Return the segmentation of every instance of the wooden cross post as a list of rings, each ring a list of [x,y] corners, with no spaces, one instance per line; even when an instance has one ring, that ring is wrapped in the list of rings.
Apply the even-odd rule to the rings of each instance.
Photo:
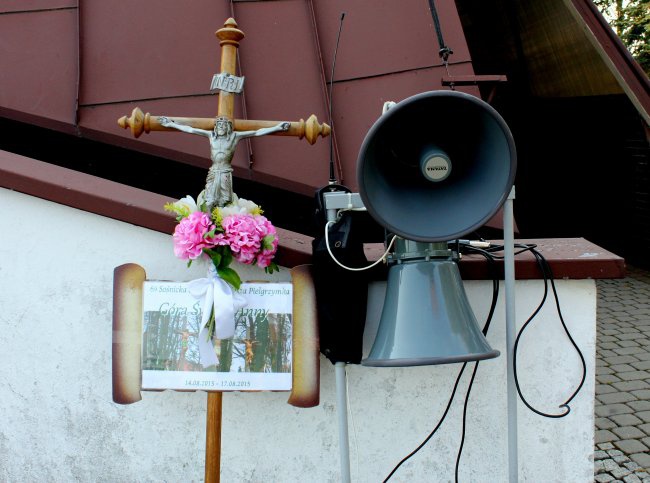
[[[234,120],[234,95],[243,89],[243,77],[236,77],[237,50],[240,42],[244,37],[244,32],[237,28],[234,18],[229,18],[224,25],[215,35],[219,39],[221,48],[221,72],[213,77],[212,87],[220,90],[217,116],[231,119],[233,131],[254,131],[277,126],[281,121]],[[208,392],[206,430],[205,483],[218,483],[220,479],[221,424],[222,420],[222,392]],[[139,137],[143,132],[158,131],[172,131],[179,129],[162,125],[170,118],[177,124],[209,132],[215,128],[215,118],[201,118],[162,116],[153,116],[148,113],[144,114],[137,106],[129,117],[124,116],[118,120],[118,124],[125,129],[130,128],[134,137]],[[315,115],[311,115],[308,119],[288,123],[287,129],[271,133],[273,135],[304,137],[310,144],[314,144],[319,136],[324,137],[330,134],[330,126],[324,123],[320,125]]]
[[[248,120],[234,119],[234,94],[240,92],[243,88],[243,78],[235,77],[236,69],[236,58],[239,41],[244,38],[244,32],[238,29],[234,19],[229,18],[225,23],[223,28],[219,29],[215,34],[219,40],[222,48],[221,63],[221,73],[216,75],[213,80],[213,86],[220,90],[218,105],[218,116],[225,116],[232,120],[234,131],[249,131],[276,126],[280,121]],[[118,124],[125,129],[130,128],[134,137],[138,138],[143,132],[148,133],[152,131],[174,131],[174,128],[163,126],[160,121],[162,116],[154,116],[144,112],[136,106],[129,117],[123,116],[118,120]],[[328,136],[331,131],[330,126],[325,123],[320,124],[313,113],[306,121],[302,119],[290,123],[288,130],[274,133],[272,135],[291,136],[306,139],[310,144],[314,144],[319,136],[324,137]],[[215,118],[200,118],[167,116],[182,124],[204,130],[212,130],[215,125]]]

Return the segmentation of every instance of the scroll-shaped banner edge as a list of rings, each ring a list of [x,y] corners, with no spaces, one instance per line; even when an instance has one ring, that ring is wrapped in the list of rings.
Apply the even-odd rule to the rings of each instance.
[[[290,270],[293,286],[293,355],[292,389],[288,403],[294,406],[305,408],[318,406],[320,394],[320,365],[318,320],[315,289],[311,265],[299,265]]]
[[[147,278],[144,268],[134,263],[117,266],[114,271],[113,302],[112,370],[113,392],[113,402],[120,404],[130,404],[141,400],[141,385],[142,379],[141,356],[143,284]],[[318,326],[315,289],[310,265],[299,265],[290,270],[293,285],[292,388],[287,403],[297,407],[313,407],[319,405],[320,368]],[[181,392],[195,392],[185,390]]]
[[[112,344],[112,386],[113,402],[120,404],[131,404],[141,400],[141,357],[143,284],[146,278],[146,273],[143,267],[133,263],[128,263],[115,268],[113,285]]]

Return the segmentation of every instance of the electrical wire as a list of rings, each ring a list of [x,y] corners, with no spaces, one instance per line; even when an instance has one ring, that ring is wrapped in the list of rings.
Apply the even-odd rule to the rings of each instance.
[[[518,333],[513,348],[513,371],[515,386],[520,399],[529,410],[541,416],[549,418],[561,418],[567,416],[571,410],[569,404],[577,395],[582,388],[586,379],[586,364],[584,356],[572,336],[567,326],[562,313],[551,267],[543,255],[537,250],[537,246],[533,244],[514,244],[518,250],[514,253],[517,255],[528,251],[532,253],[542,274],[544,285],[544,292],[540,302],[534,311],[524,323]],[[575,349],[580,359],[582,367],[582,374],[581,379],[577,387],[568,399],[557,407],[566,411],[559,414],[552,414],[541,411],[532,406],[524,396],[520,386],[517,368],[517,358],[519,343],[524,332],[529,325],[541,310],[547,299],[549,282],[550,283],[554,298],[556,309],[559,319],[564,331],[572,345]],[[479,249],[471,246],[472,251],[479,252],[484,251],[492,256],[496,259],[504,258],[493,253],[498,252],[503,250],[503,246],[496,245],[486,249]]]
[[[468,362],[464,362],[454,384],[450,398],[444,411],[436,426],[423,441],[420,445],[398,463],[382,482],[386,483],[403,464],[427,444],[443,423],[451,407],[453,401],[461,378]],[[495,311],[499,292],[499,280],[493,276],[493,295],[492,300],[487,318],[483,328],[483,334],[487,334],[490,325]],[[465,431],[466,411],[467,403],[476,371],[478,366],[478,361],[474,369],[469,385],[464,405],[462,437],[460,447],[456,461],[456,482],[457,478],[458,468],[463,446]],[[482,253],[479,254],[485,256],[488,261],[491,272],[494,272],[494,260]],[[475,248],[478,252],[482,251],[481,249]],[[474,247],[470,247],[474,250]]]
[[[348,267],[339,262],[334,255],[331,250],[329,242],[329,225],[336,223],[333,221],[328,221],[325,225],[325,244],[328,252],[333,261],[338,265],[343,268],[350,271],[362,271],[370,269],[383,262],[386,258],[390,252],[397,236],[393,236],[386,250],[382,256],[376,261],[370,265],[365,267],[356,268]]]
[[[571,410],[569,404],[577,395],[582,388],[586,379],[586,364],[584,356],[570,333],[562,314],[552,269],[543,255],[537,250],[535,244],[515,244],[515,255],[530,251],[535,258],[544,280],[544,292],[541,300],[537,307],[518,332],[513,349],[513,364],[515,385],[519,397],[529,410],[541,416],[549,418],[561,418],[567,416]],[[566,401],[559,406],[567,411],[560,414],[549,414],[535,408],[525,399],[520,388],[517,370],[517,354],[519,342],[525,330],[540,311],[547,299],[549,282],[553,293],[557,313],[564,331],[580,358],[582,366],[582,375],[581,380],[576,389]],[[463,243],[462,248],[467,251],[479,254],[486,258],[493,281],[493,294],[491,306],[482,332],[486,336],[495,310],[499,292],[499,282],[495,269],[495,260],[505,258],[495,254],[505,248],[501,245],[493,245],[488,248],[480,248]],[[403,464],[427,444],[443,423],[448,413],[455,396],[462,375],[468,363],[464,362],[456,379],[450,398],[443,414],[435,427],[419,446],[397,464],[385,479],[384,483],[388,481]],[[464,402],[462,419],[461,438],[455,464],[455,482],[458,483],[458,475],[466,431],[466,418],[469,399],[479,364],[478,360],[474,367],[465,398]],[[456,249],[460,251],[461,245],[456,242]]]
[[[420,445],[398,463],[383,481],[383,483],[387,482],[401,466],[404,463],[418,452],[423,447],[424,447],[437,431],[443,423],[450,409],[462,375],[467,365],[466,361],[462,366],[460,371],[456,379],[450,398],[443,414],[435,427]]]

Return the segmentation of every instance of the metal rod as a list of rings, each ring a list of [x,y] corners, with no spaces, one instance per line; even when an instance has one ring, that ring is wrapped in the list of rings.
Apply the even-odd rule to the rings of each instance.
[[[514,347],[516,336],[515,295],[514,233],[514,225],[513,202],[515,198],[515,187],[513,186],[504,206],[503,216],[504,234],[504,254],[505,304],[507,363],[507,405],[508,427],[508,465],[509,483],[516,483],[518,479],[518,450],[517,427],[517,394],[514,377]]]
[[[341,483],[350,483],[351,479],[350,472],[350,460],[349,447],[347,401],[346,380],[346,362],[336,362],[335,367],[337,402],[337,407],[339,427],[339,442],[340,456],[341,478]]]

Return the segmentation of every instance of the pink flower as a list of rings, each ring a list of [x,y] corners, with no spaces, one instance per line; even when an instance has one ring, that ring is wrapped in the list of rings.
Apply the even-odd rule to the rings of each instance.
[[[276,253],[278,244],[278,239],[275,227],[263,216],[258,215],[256,219],[258,231],[262,239],[261,249],[256,258],[258,265],[262,268],[268,267]]]
[[[177,257],[183,259],[189,259],[193,260],[197,258],[201,255],[204,248],[211,248],[217,244],[223,244],[213,237],[205,236],[211,231],[215,229],[215,225],[211,222],[210,218],[206,213],[200,212],[194,212],[182,219],[175,229],[173,236],[174,248],[174,252]]]
[[[269,266],[277,250],[278,241],[275,227],[263,216],[248,214],[234,214],[225,217],[222,222],[224,232],[223,236],[230,248],[234,258],[241,263],[248,264],[256,263],[263,268]]]
[[[235,214],[226,217],[221,224],[225,232],[225,237],[229,244],[233,257],[241,263],[248,264],[253,263],[257,254],[260,249],[262,240],[254,216],[247,214]]]

